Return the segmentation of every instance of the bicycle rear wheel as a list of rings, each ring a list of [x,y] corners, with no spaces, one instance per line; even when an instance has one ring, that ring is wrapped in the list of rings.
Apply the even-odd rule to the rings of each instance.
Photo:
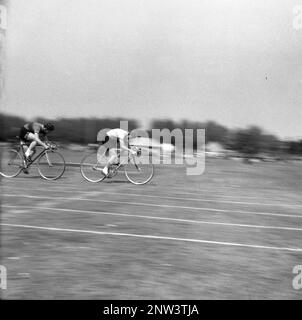
[[[59,152],[55,151],[46,151],[38,160],[38,170],[41,177],[47,180],[56,180],[58,179],[64,174],[66,166],[64,158]]]
[[[0,163],[0,175],[7,178],[11,178],[15,177],[20,174],[23,168],[23,161],[22,157],[18,151],[11,149],[2,149],[0,153],[1,162]]]
[[[92,152],[94,153],[86,154],[82,159],[80,168],[83,178],[90,182],[95,183],[100,182],[106,178],[106,176],[100,171],[103,169],[107,162],[105,155],[99,154],[96,152]]]
[[[131,156],[128,162],[125,166],[125,174],[128,180],[132,183],[136,185],[140,185],[148,183],[152,178],[154,174],[154,167],[153,165],[150,161],[146,161],[144,158],[145,161],[143,161],[142,157],[135,156]]]

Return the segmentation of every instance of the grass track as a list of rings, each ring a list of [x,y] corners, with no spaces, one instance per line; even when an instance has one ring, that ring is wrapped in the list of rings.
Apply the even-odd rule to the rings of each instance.
[[[184,166],[158,166],[152,182],[144,186],[135,186],[127,182],[123,174],[99,184],[90,184],[82,179],[78,167],[68,168],[62,179],[52,182],[41,180],[33,169],[28,177],[23,175],[11,180],[1,179],[2,202],[1,223],[6,224],[42,227],[47,229],[1,226],[1,263],[8,269],[8,289],[2,292],[2,298],[11,299],[174,299],[301,299],[302,292],[292,289],[293,266],[302,263],[302,252],[288,251],[283,248],[302,248],[302,201],[301,197],[302,165],[287,163],[260,163],[248,165],[232,160],[207,160],[205,173],[201,176],[186,176]],[[76,162],[80,157],[80,153],[68,153],[66,159]],[[97,233],[70,232],[63,229],[94,231]],[[181,239],[199,240],[201,242],[188,242]],[[142,235],[137,237],[125,235]]]

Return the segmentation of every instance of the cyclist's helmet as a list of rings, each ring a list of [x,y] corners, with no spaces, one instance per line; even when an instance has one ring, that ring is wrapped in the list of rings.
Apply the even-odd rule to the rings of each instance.
[[[47,129],[49,131],[53,131],[55,128],[53,124],[51,123],[47,123],[44,125],[45,129]]]

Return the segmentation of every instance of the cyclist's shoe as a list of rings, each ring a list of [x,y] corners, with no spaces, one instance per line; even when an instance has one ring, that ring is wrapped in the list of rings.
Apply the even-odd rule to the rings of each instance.
[[[26,169],[28,166],[28,164],[25,157],[23,160],[23,167]]]
[[[104,169],[100,171],[107,177],[109,172],[109,171],[107,167],[104,167]]]
[[[24,174],[29,174],[29,172],[27,168],[24,168],[23,171]]]

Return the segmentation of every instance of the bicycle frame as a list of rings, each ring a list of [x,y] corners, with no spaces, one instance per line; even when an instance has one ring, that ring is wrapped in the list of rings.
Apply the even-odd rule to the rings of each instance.
[[[127,160],[125,159],[124,161],[120,162],[119,163],[116,168],[115,167],[113,173],[117,173],[117,172],[121,166],[123,166],[131,161],[130,157],[132,156],[130,155],[129,154]],[[138,167],[137,165],[134,160],[134,165],[135,165],[137,169]],[[119,153],[118,158],[120,161],[120,155]],[[109,167],[109,168],[113,166],[114,166],[114,164]]]
[[[90,182],[96,183],[102,181],[107,178],[113,178],[118,172],[123,165],[123,170],[127,178],[131,183],[136,184],[144,184],[148,182],[152,179],[154,173],[154,169],[152,164],[148,163],[147,170],[144,165],[145,163],[138,158],[143,155],[140,147],[136,150],[131,149],[137,153],[135,154],[131,152],[124,156],[120,153],[116,155],[117,157],[115,163],[112,163],[108,168],[108,173],[106,176],[104,173],[104,169],[109,160],[113,155],[107,154],[110,148],[105,148],[105,150],[98,150],[85,155],[82,159],[80,167],[81,173],[84,179]],[[99,175],[99,173],[96,177],[93,173],[94,169],[96,171],[101,171],[104,175]]]
[[[4,162],[1,161],[1,168],[0,175],[6,178],[13,178],[20,174],[22,171],[27,174],[30,173],[26,170],[35,162],[39,173],[41,177],[47,180],[57,180],[64,174],[66,166],[65,160],[63,156],[57,151],[58,147],[55,143],[48,142],[47,148],[37,152],[37,155],[32,154],[33,159],[28,160],[25,154],[25,144],[22,140],[18,142],[13,145],[11,145],[6,152],[5,150],[5,155]]]
[[[47,152],[46,151],[48,150],[44,149],[38,154],[38,155],[34,157],[35,158],[29,161],[26,161],[26,164],[27,168],[31,166],[36,160],[45,154],[46,154],[47,159],[50,165],[50,162],[47,156]],[[23,149],[24,144],[20,143],[20,148],[22,151],[22,157],[24,161],[26,159],[25,155],[24,148]]]
[[[109,168],[109,170],[113,167],[114,167],[113,172],[113,174],[117,173],[117,172],[121,166],[123,166],[128,163],[129,163],[131,155],[128,154],[127,160],[125,156],[124,159],[124,161],[120,161],[121,157],[121,150],[119,147],[117,150],[117,154],[118,164],[111,164]],[[106,149],[103,154],[105,154],[110,149]],[[97,161],[97,166],[99,165],[99,161]]]

